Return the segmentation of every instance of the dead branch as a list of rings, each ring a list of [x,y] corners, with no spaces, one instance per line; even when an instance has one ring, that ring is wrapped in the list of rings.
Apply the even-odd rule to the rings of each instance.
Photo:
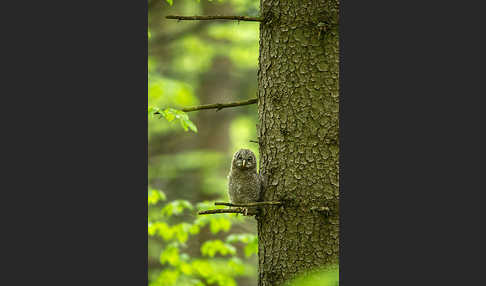
[[[270,205],[282,205],[282,203],[280,202],[270,201],[266,201],[264,202],[258,202],[242,204],[235,204],[223,202],[215,202],[215,205],[221,205],[235,207],[254,207]]]
[[[237,16],[224,16],[220,15],[212,16],[183,16],[170,15],[166,16],[167,19],[188,20],[226,20],[247,21],[251,21],[262,22],[264,18],[258,17]]]
[[[212,214],[229,213],[239,213],[243,214],[245,213],[244,209],[231,209],[227,208],[229,209],[216,209],[212,210],[200,211],[197,213],[200,215]]]
[[[203,105],[191,107],[183,108],[182,111],[186,112],[190,112],[199,110],[208,109],[217,109],[217,112],[218,111],[224,108],[248,105],[257,103],[257,98],[256,98],[248,100],[236,102],[224,103],[220,103]]]

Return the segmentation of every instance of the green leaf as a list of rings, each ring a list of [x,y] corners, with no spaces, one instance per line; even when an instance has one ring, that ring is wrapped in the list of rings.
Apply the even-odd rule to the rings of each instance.
[[[154,236],[156,234],[157,228],[153,225],[155,224],[149,223],[148,226],[148,233],[150,236]]]
[[[172,6],[173,4],[173,0],[166,0],[169,5]]]
[[[193,131],[197,133],[197,128],[194,123],[190,120],[187,114],[187,113],[184,112],[179,110],[176,110],[177,117],[180,121],[181,125],[184,129],[186,131],[188,131],[188,127]]]
[[[241,242],[246,244],[256,239],[256,235],[250,234],[232,234],[227,237],[226,241],[229,243]]]
[[[167,223],[163,222],[156,222],[154,223],[149,223],[148,228],[148,234],[152,236],[157,235],[161,237],[166,241],[170,240],[172,239],[174,235],[174,231],[172,229]]]
[[[194,260],[191,264],[192,267],[197,273],[203,277],[205,277],[209,276],[213,273],[213,269],[211,265],[208,261],[204,260]]]
[[[180,223],[182,224],[175,225],[172,229],[176,236],[179,242],[184,243],[187,241],[189,235],[189,231],[190,231],[192,225],[188,223]]]
[[[200,228],[197,224],[193,224],[189,230],[189,233],[192,235],[198,234],[200,232]]]
[[[186,122],[186,120],[185,122],[182,118],[180,121],[180,123],[181,125],[185,131],[188,131],[188,126]]]
[[[192,204],[188,201],[184,200],[174,200],[166,205],[161,211],[162,215],[169,217],[173,215],[177,215],[181,213],[186,209],[192,210],[193,208]]]
[[[189,263],[182,262],[179,267],[182,273],[186,275],[192,275],[193,271],[194,271],[192,267]]]
[[[160,116],[162,114],[159,108],[158,107],[150,106],[148,109],[148,115],[152,118],[156,118],[156,116]]]
[[[159,190],[151,189],[149,189],[148,194],[148,204],[150,205],[154,205],[158,203],[160,201],[164,201],[166,200],[166,196],[164,192]]]
[[[165,269],[167,270],[162,271],[159,277],[157,278],[156,285],[160,285],[169,286],[176,285],[178,279],[180,274],[179,271],[170,269]]]
[[[187,122],[186,122],[189,127],[193,132],[197,133],[198,131],[196,126],[193,122],[188,119]]]
[[[228,244],[225,243],[220,240],[209,240],[211,241],[206,241],[201,247],[201,253],[206,256],[213,257],[215,256],[215,254],[219,253],[224,256],[230,254],[230,255],[234,255],[236,254],[236,250],[232,245]]]
[[[206,279],[209,284],[213,284],[216,283],[221,286],[237,286],[236,282],[232,277],[225,275],[219,274],[219,273],[215,275]]]
[[[173,109],[167,109],[163,111],[162,114],[166,119],[167,120],[170,122],[174,120],[176,116],[176,115]]]
[[[178,265],[180,261],[179,254],[179,248],[174,244],[170,244],[163,250],[160,256],[160,261],[163,266],[165,263],[169,263],[171,265],[176,266]]]
[[[182,128],[186,131],[190,129],[194,132],[198,133],[197,132],[197,128],[195,124],[191,121],[186,113],[180,110],[175,109],[171,108],[168,108],[162,111],[158,111],[162,116],[166,118],[167,121],[171,122],[175,119],[178,119]],[[150,110],[155,110],[155,107]]]
[[[226,217],[219,216],[215,216],[217,217],[211,218],[210,225],[210,229],[213,234],[215,234],[219,232],[219,231],[223,231],[226,232],[230,230],[231,226],[231,222],[230,220],[225,218]]]
[[[258,239],[256,235],[250,234],[233,234],[229,236],[228,236],[226,240],[226,242],[230,243],[234,243],[239,242],[246,244],[245,249],[244,247],[245,257],[249,257],[254,254],[258,254]]]

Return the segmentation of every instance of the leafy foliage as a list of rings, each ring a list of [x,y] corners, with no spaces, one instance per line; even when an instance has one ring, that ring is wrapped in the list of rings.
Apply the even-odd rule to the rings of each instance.
[[[149,189],[148,194],[148,204],[150,205],[154,205],[158,203],[160,201],[165,201],[166,199],[166,194],[161,191],[153,189]]]
[[[232,246],[223,242],[220,240],[213,240],[211,241],[207,241],[202,245],[201,249],[201,253],[206,256],[213,257],[219,252],[220,254],[224,256],[228,254],[235,255],[236,253],[236,249]]]
[[[240,242],[246,245],[244,249],[245,255],[248,257],[255,254],[256,255],[258,251],[258,238],[256,235],[250,234],[235,234],[228,236],[226,240],[229,243],[233,243]]]
[[[182,127],[187,132],[189,127],[192,131],[196,132],[198,131],[196,125],[191,121],[186,113],[182,111],[171,108],[168,108],[164,110],[160,110],[159,108],[155,107],[150,107],[149,110],[149,114],[152,114],[153,116],[160,115],[166,119],[171,123],[174,119],[178,119]]]
[[[149,109],[148,107],[149,123],[149,136],[156,132],[165,132],[169,126],[165,126],[160,124],[153,124],[155,120],[159,122],[161,118],[165,118],[170,123],[178,121],[181,127],[186,131],[191,130],[197,133],[197,127],[189,118],[188,114],[175,108],[166,108],[162,109],[158,106],[168,106],[181,107],[198,103],[198,99],[194,96],[193,88],[189,85],[178,80],[171,79],[161,76],[155,72],[157,65],[153,59],[149,58],[149,74],[148,95]]]
[[[148,193],[148,203],[150,208],[159,207],[156,212],[159,216],[149,213],[148,233],[150,237],[164,240],[164,247],[160,250],[159,261],[164,268],[150,280],[150,286],[175,285],[209,285],[216,284],[221,286],[236,285],[235,277],[241,276],[248,272],[242,260],[237,257],[237,248],[232,244],[241,243],[245,246],[245,256],[256,255],[255,245],[256,239],[254,235],[248,234],[234,234],[227,237],[225,241],[218,239],[208,240],[201,244],[200,251],[202,258],[193,258],[186,251],[189,237],[196,235],[205,227],[209,227],[213,234],[229,231],[233,223],[241,219],[233,214],[224,214],[216,216],[205,216],[193,217],[192,221],[188,222],[170,223],[176,218],[194,210],[194,206],[189,201],[183,200],[175,200],[166,202],[166,194],[162,191],[149,188]],[[209,207],[210,202],[202,202],[196,205],[198,209]]]
[[[189,202],[185,200],[175,200],[165,205],[165,207],[161,210],[162,214],[168,217],[172,216],[173,214],[176,215],[181,214],[185,209],[192,210],[193,208],[192,204]]]
[[[228,214],[197,216],[196,210],[213,208],[214,199],[227,201],[226,194],[228,166],[235,148],[247,143],[258,155],[257,145],[247,141],[256,138],[255,125],[257,121],[256,113],[250,108],[236,108],[228,112],[213,113],[209,111],[182,113],[181,108],[207,103],[242,100],[254,97],[256,92],[255,78],[258,61],[258,23],[240,22],[210,22],[188,21],[180,22],[164,19],[167,14],[192,15],[202,15],[210,8],[214,14],[223,14],[231,9],[235,15],[258,16],[259,0],[216,0],[212,1],[186,0],[171,0],[157,1],[149,0],[148,39],[149,44],[148,73],[149,188],[148,193],[149,286],[166,285],[226,285],[235,286],[246,277],[248,281],[256,281],[256,263],[257,243],[254,222],[244,217]],[[217,136],[207,136],[217,125],[219,129]],[[230,72],[219,68],[230,65]],[[219,75],[224,75],[225,82],[221,82]],[[240,136],[235,128],[241,129]],[[223,132],[221,126],[226,126]]]

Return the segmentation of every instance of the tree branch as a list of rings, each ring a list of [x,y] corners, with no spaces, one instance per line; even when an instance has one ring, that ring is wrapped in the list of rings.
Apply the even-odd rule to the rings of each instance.
[[[255,215],[259,212],[255,209],[251,210],[243,208],[227,208],[225,209],[216,209],[212,210],[200,211],[197,213],[200,215],[212,214],[229,213],[240,213],[246,215]],[[235,204],[223,202],[216,202],[213,204],[217,205],[221,205],[233,207],[255,207],[269,205],[282,205],[282,203],[281,202],[271,201],[267,201],[263,202],[258,202],[242,204]]]
[[[264,18],[258,17],[237,16],[185,16],[181,16],[170,15],[166,16],[167,19],[188,20],[227,20],[248,21],[253,21],[262,22]]]
[[[224,108],[248,105],[257,103],[257,99],[256,98],[248,100],[236,102],[224,103],[220,103],[204,105],[197,106],[184,108],[181,110],[185,112],[190,112],[205,109],[217,109],[217,111],[218,111]]]
[[[282,203],[281,202],[271,201],[266,201],[264,202],[258,202],[242,204],[235,204],[223,202],[215,202],[215,205],[221,205],[235,207],[253,207],[269,205],[282,205]]]
[[[244,214],[244,210],[242,209],[216,209],[212,210],[200,211],[197,213],[200,215],[212,214],[229,213],[239,213]]]

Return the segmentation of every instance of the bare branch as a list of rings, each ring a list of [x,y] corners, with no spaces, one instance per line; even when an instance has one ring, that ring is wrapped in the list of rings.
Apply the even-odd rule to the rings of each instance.
[[[216,209],[212,210],[200,211],[197,213],[200,215],[212,214],[229,213],[239,213],[244,214],[244,210],[242,209]]]
[[[258,17],[237,16],[223,16],[219,15],[215,16],[181,16],[170,15],[166,16],[167,19],[188,20],[228,20],[247,21],[251,21],[262,22],[264,18]]]
[[[183,108],[182,111],[186,112],[190,112],[205,109],[217,109],[217,111],[218,111],[224,108],[248,105],[257,103],[257,99],[256,98],[248,100],[236,102],[224,103],[220,103],[203,105],[191,107]]]
[[[266,201],[264,202],[258,202],[242,204],[235,204],[223,202],[215,202],[215,205],[221,205],[235,207],[253,207],[269,205],[282,205],[282,203],[280,202],[270,201]]]
[[[258,210],[252,209],[252,210],[244,208],[228,208],[224,209],[217,209],[202,211],[198,212],[199,215],[213,214],[230,213],[239,213],[244,215],[245,216],[252,216],[258,214]]]

